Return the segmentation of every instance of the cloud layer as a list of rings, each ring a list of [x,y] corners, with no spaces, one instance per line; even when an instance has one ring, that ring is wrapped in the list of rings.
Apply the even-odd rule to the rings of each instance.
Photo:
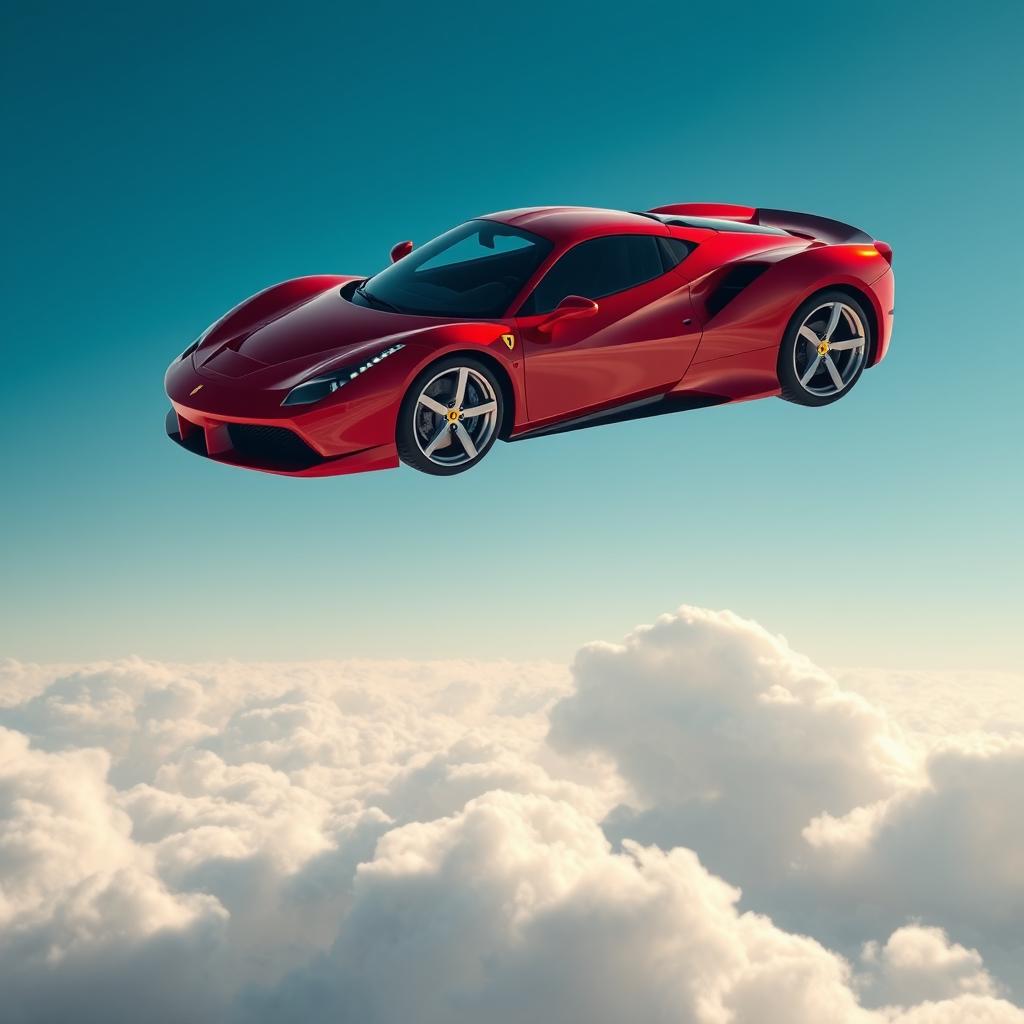
[[[0,1020],[12,1022],[153,1020],[460,1024],[521,1021],[728,1024],[1024,1024],[1024,860],[1024,734],[1020,680],[924,674],[843,673],[839,682],[759,626],[728,613],[683,608],[613,644],[589,644],[571,666],[484,662],[164,665],[136,660],[81,666],[0,666]]]

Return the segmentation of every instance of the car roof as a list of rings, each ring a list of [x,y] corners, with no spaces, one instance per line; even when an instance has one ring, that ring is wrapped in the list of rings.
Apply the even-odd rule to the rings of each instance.
[[[665,225],[656,220],[637,213],[589,207],[548,206],[508,210],[487,214],[482,219],[493,220],[534,233],[559,245],[601,235],[638,233],[660,235],[670,235]]]
[[[481,218],[500,222],[531,232],[562,246],[574,243],[587,238],[611,234],[642,234],[673,235],[667,228],[680,229],[688,237],[704,238],[714,233],[773,235],[792,240],[793,235],[779,228],[715,218],[614,210],[601,208],[562,206],[546,206],[515,209],[488,214]]]

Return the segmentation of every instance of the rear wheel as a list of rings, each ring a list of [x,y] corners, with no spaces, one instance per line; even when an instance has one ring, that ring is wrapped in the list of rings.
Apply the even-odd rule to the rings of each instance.
[[[438,361],[420,374],[410,387],[401,406],[396,434],[398,453],[403,462],[423,472],[435,475],[454,475],[472,467],[487,454],[501,430],[503,414],[502,390],[492,371],[481,362],[468,356],[453,356]]]
[[[790,322],[780,348],[778,370],[782,398],[806,406],[820,406],[832,403],[845,395],[856,383],[865,367],[872,342],[869,319],[859,302],[845,292],[827,291],[813,296],[798,309]]]

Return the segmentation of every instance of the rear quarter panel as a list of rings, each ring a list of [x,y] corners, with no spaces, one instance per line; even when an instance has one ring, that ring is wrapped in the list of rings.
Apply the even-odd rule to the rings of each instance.
[[[778,344],[793,313],[809,296],[820,290],[838,285],[851,287],[865,295],[871,304],[877,323],[883,324],[881,305],[872,285],[890,269],[883,259],[873,248],[862,246],[820,247],[806,249],[775,263],[722,310],[704,323],[704,333],[695,363]]]
[[[756,280],[720,311],[703,322],[703,336],[692,365],[676,390],[701,390],[735,399],[761,397],[779,392],[775,365],[778,348],[793,312],[812,294],[826,288],[845,285],[863,296],[872,309],[881,345],[876,346],[876,357],[888,342],[891,303],[884,306],[886,276],[891,281],[891,268],[874,248],[866,245],[812,246],[778,259]],[[707,316],[702,303],[696,302],[698,315]],[[700,295],[700,282],[695,284],[695,294]],[[748,259],[760,261],[755,253]]]

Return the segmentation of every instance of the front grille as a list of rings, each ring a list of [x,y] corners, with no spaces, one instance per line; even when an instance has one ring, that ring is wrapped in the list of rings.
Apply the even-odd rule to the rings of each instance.
[[[292,431],[281,427],[251,424],[228,424],[228,431],[232,446],[238,455],[244,459],[263,464],[286,468],[304,468],[321,461],[321,457]]]

